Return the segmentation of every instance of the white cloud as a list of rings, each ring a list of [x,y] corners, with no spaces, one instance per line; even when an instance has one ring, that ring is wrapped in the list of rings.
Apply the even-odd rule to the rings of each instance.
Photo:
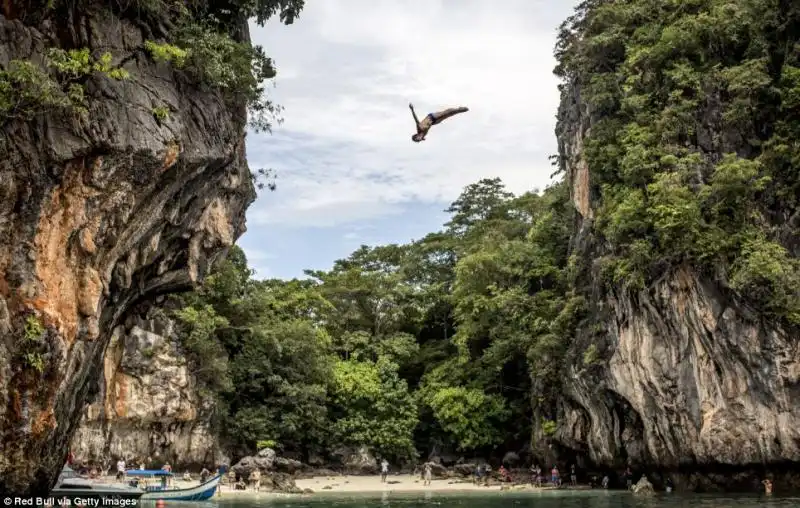
[[[277,256],[269,252],[264,251],[255,249],[247,248],[242,248],[249,263],[250,262],[261,261],[265,261],[272,260],[277,258]]]
[[[278,259],[278,256],[269,252],[254,248],[242,247],[249,267],[255,271],[255,276],[262,279],[272,277],[272,271],[269,265],[273,261]]]
[[[557,151],[553,130],[558,102],[557,80],[552,74],[556,25],[572,12],[574,2],[559,0],[500,0],[491,3],[478,0],[328,0],[309,3],[297,23],[287,27],[274,23],[252,29],[254,42],[263,45],[279,66],[277,84],[271,95],[285,107],[285,123],[275,129],[275,135],[252,135],[247,143],[251,166],[276,168],[279,190],[262,198],[249,213],[251,227],[267,221],[290,226],[329,226],[397,213],[405,202],[451,202],[466,185],[482,178],[500,176],[512,191],[519,192],[546,185],[552,170],[547,157]],[[410,138],[415,129],[407,104],[413,101],[420,115],[450,106],[466,105],[471,110],[434,127],[427,141],[416,145]]]

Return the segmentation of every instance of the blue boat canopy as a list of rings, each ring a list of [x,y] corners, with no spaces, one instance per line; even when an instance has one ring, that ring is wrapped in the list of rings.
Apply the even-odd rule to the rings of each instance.
[[[135,469],[126,471],[126,476],[151,476],[155,477],[160,476],[170,476],[174,475],[171,472],[163,470],[146,470]]]

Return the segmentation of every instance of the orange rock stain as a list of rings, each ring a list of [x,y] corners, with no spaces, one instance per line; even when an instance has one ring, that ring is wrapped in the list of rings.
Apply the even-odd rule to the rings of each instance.
[[[76,337],[81,313],[85,314],[96,305],[99,299],[102,284],[98,284],[98,276],[83,268],[81,259],[77,259],[72,250],[68,248],[70,237],[88,223],[87,204],[100,193],[85,185],[82,180],[87,171],[85,165],[81,162],[70,164],[65,168],[63,182],[53,190],[49,199],[43,204],[34,243],[36,257],[35,272],[40,283],[36,296],[26,303],[42,312],[45,323],[56,328],[67,344],[71,344]],[[89,230],[80,238],[82,244],[93,244]],[[97,168],[98,161],[94,160],[93,165]]]

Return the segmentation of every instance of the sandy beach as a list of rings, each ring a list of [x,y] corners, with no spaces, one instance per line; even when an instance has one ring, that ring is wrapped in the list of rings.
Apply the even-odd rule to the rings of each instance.
[[[380,481],[380,476],[359,476],[319,477],[296,480],[297,486],[302,489],[308,488],[316,492],[357,492],[412,491],[482,491],[500,490],[500,485],[484,486],[476,485],[469,481],[453,479],[438,479],[432,480],[430,485],[426,486],[419,476],[405,475],[390,475],[385,483]]]
[[[454,478],[446,479],[434,479],[428,487],[418,475],[397,474],[388,476],[386,483],[382,482],[379,475],[371,476],[322,476],[295,480],[297,487],[304,490],[309,489],[315,493],[355,493],[398,492],[497,492],[509,490],[514,491],[540,491],[553,490],[552,487],[535,488],[528,484],[516,485],[502,485],[494,483],[489,486],[477,485],[468,480]],[[243,490],[235,490],[229,485],[220,485],[217,496],[290,495],[298,495],[262,490],[258,492],[251,489]],[[185,481],[177,475],[172,480],[173,487],[188,488],[196,486],[200,480]],[[104,483],[113,484],[117,480],[110,476],[96,481]],[[579,486],[578,489],[587,488]]]
[[[309,489],[316,493],[336,493],[340,492],[349,493],[398,492],[465,492],[469,491],[482,492],[489,492],[505,490],[523,490],[532,491],[553,490],[549,487],[535,488],[529,485],[505,485],[493,484],[489,486],[477,485],[468,480],[450,479],[434,479],[427,487],[418,476],[400,474],[402,475],[390,475],[385,483],[381,481],[380,476],[323,476],[296,480],[296,485],[301,489]],[[253,490],[244,491],[232,489],[228,486],[222,486],[221,495],[228,495],[255,494]]]

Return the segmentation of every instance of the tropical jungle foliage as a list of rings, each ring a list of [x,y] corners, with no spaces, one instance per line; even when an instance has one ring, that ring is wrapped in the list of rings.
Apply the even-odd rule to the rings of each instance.
[[[520,449],[530,440],[531,383],[553,384],[566,345],[563,330],[581,310],[581,302],[568,291],[567,249],[572,213],[565,186],[559,183],[541,194],[510,195],[496,178],[470,185],[450,208],[451,219],[443,230],[410,244],[360,248],[346,259],[337,261],[331,270],[308,272],[308,280],[255,280],[242,252],[237,247],[196,292],[181,296],[181,308],[175,313],[184,327],[183,341],[205,390],[218,398],[218,422],[230,444],[242,453],[255,451],[259,442],[270,440],[283,450],[307,456],[332,453],[342,445],[367,445],[391,460],[412,460],[419,450],[439,449],[486,454],[498,447]]]

